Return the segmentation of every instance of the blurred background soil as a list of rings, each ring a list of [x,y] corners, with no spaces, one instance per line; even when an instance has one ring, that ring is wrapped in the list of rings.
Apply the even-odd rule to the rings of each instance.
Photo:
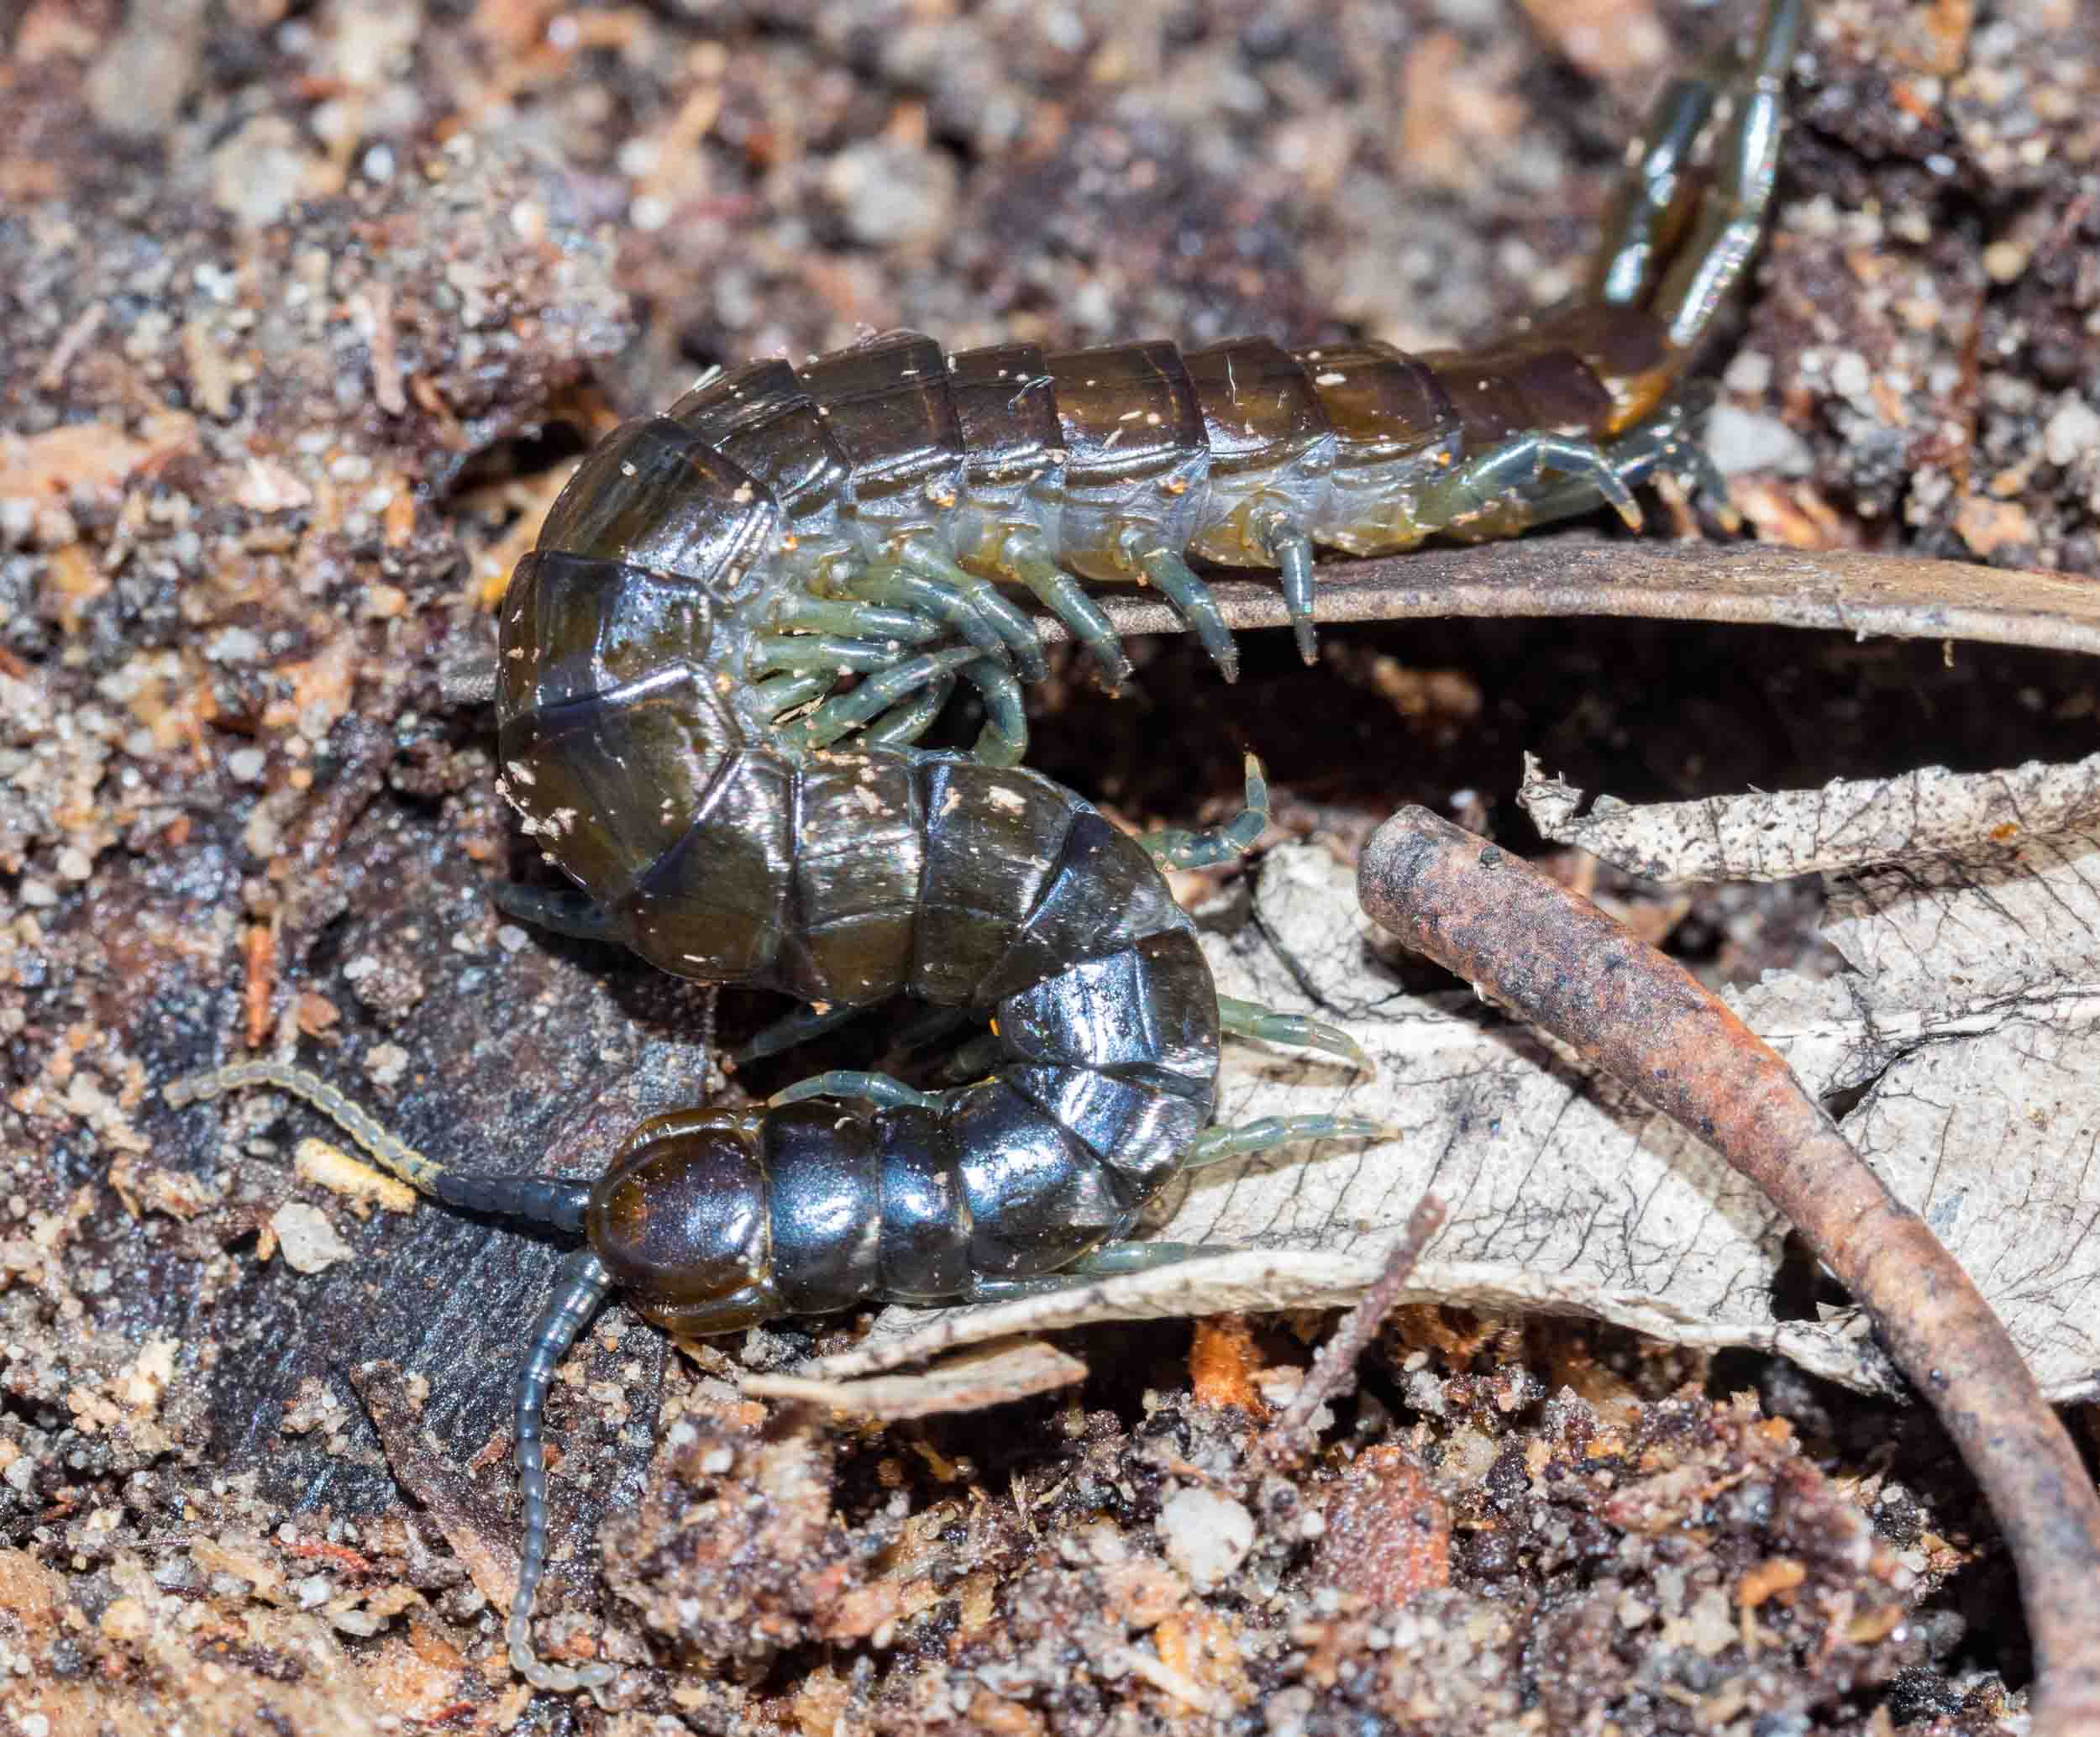
[[[1085,1386],[989,1414],[884,1429],[825,1427],[742,1399],[733,1372],[848,1340],[854,1321],[790,1325],[684,1357],[614,1307],[556,1392],[558,1555],[548,1645],[631,1662],[611,1711],[522,1693],[496,1645],[515,1535],[507,1453],[511,1368],[558,1251],[492,1225],[345,1199],[266,1100],[173,1114],[157,1088],[192,1068],[290,1042],[411,1139],[470,1168],[594,1171],[640,1112],[710,1090],[704,997],[601,951],[502,923],[488,889],[528,863],[492,791],[490,606],[578,450],[717,362],[820,351],[903,323],[950,343],[1369,335],[1419,347],[1487,337],[1569,291],[1645,102],[1742,13],[1645,0],[773,3],[0,0],[0,1733],[561,1729],[917,1733],[2008,1730],[2027,1663],[1997,1537],[1930,1422],[1747,1357],[1709,1362],[1563,1322],[1520,1328],[1426,1312],[1394,1324],[1321,1457],[1288,1478],[1249,1460],[1248,1435],[1295,1385],[1319,1320],[1152,1325],[1075,1335]],[[2090,0],[1824,0],[1805,45],[1773,243],[1709,352],[1734,501],[1761,537],[2100,575],[2100,32]],[[1231,805],[1243,744],[1268,759],[1280,827],[1349,853],[1383,812],[1417,800],[1536,849],[1510,800],[1525,748],[1581,785],[1636,800],[2091,753],[2100,742],[2092,665],[2041,653],[1655,623],[1467,622],[1327,631],[1317,669],[1258,634],[1231,690],[1178,640],[1138,644],[1139,692],[1112,702],[1067,670],[1034,695],[1035,764],[1138,822],[1209,819]],[[1719,983],[1833,964],[1814,938],[1814,884],[1660,896],[1603,877],[1599,891]]]

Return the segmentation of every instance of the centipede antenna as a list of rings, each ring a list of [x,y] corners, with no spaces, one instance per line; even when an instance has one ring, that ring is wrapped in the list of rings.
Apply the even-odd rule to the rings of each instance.
[[[425,1194],[438,1197],[446,1168],[393,1136],[370,1115],[320,1076],[288,1063],[260,1059],[240,1062],[178,1079],[163,1087],[163,1099],[175,1108],[214,1099],[228,1092],[257,1084],[281,1089],[304,1101],[324,1115],[384,1168]]]
[[[613,1666],[602,1662],[574,1667],[551,1664],[539,1657],[533,1644],[532,1613],[547,1561],[549,1522],[543,1432],[546,1403],[554,1373],[612,1286],[612,1277],[594,1252],[586,1246],[565,1257],[558,1272],[556,1286],[533,1331],[516,1392],[514,1455],[520,1488],[523,1533],[517,1581],[505,1630],[512,1667],[535,1689],[563,1693],[602,1686],[616,1675]]]
[[[581,1232],[591,1190],[589,1183],[552,1175],[478,1175],[462,1173],[429,1158],[385,1129],[373,1116],[318,1075],[287,1063],[258,1058],[175,1080],[162,1089],[165,1100],[177,1108],[253,1085],[276,1088],[298,1098],[328,1117],[381,1166],[429,1197],[465,1210],[501,1215],[570,1233]]]

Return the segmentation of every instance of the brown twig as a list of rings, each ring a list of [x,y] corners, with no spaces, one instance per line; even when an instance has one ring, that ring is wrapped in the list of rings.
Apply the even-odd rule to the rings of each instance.
[[[1362,855],[1357,888],[1365,909],[1379,924],[1520,1016],[1555,1034],[1709,1144],[1768,1196],[1869,1313],[1888,1351],[1940,1416],[1998,1519],[2020,1577],[2036,1664],[2034,1730],[2037,1737],[2097,1737],[2100,1724],[2100,1499],[2071,1439],[1988,1304],[1919,1215],[1894,1198],[1776,1053],[1689,974],[1591,905],[1518,859],[1423,809],[1409,807],[1376,832]]]
[[[1315,619],[1326,622],[1444,617],[1624,617],[1827,629],[1863,634],[2028,645],[2100,655],[2100,586],[2061,575],[1859,552],[1808,552],[1766,545],[1602,539],[1583,533],[1558,533],[1468,548],[1431,548],[1373,560],[1322,562],[1315,592]],[[1210,585],[1228,626],[1236,630],[1284,626],[1287,617],[1273,575],[1258,580],[1215,579]],[[1119,633],[1173,633],[1184,628],[1171,608],[1148,592],[1103,596],[1102,606]],[[1062,624],[1046,616],[1037,625],[1047,642],[1070,637]]]
[[[1315,1445],[1310,1422],[1319,1408],[1340,1394],[1352,1379],[1357,1361],[1375,1338],[1446,1214],[1442,1200],[1427,1194],[1417,1202],[1399,1238],[1390,1251],[1379,1276],[1323,1346],[1289,1406],[1264,1434],[1257,1451],[1277,1467],[1296,1462]]]

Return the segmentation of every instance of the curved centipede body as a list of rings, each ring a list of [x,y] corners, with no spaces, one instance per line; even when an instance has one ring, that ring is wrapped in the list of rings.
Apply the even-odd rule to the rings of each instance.
[[[928,727],[958,674],[979,690],[987,716],[976,757],[1010,764],[1026,745],[1019,684],[1045,671],[1036,632],[1009,593],[1029,593],[1065,622],[1115,687],[1130,667],[1088,584],[1132,580],[1157,587],[1233,680],[1235,643],[1192,560],[1278,570],[1301,653],[1312,661],[1315,548],[1365,556],[1406,550],[1436,535],[1482,540],[1608,505],[1637,528],[1636,489],[1667,471],[1718,501],[1722,491],[1693,431],[1704,401],[1683,384],[1693,350],[1760,242],[1776,173],[1785,81],[1804,0],[1772,0],[1751,53],[1671,84],[1657,103],[1580,299],[1499,344],[1413,355],[1373,341],[1289,350],[1257,336],[1185,352],[1158,341],[1060,353],[1013,344],[944,354],[932,338],[899,331],[796,366],[768,359],[707,378],[664,412],[616,429],[588,456],[554,506],[518,576],[542,596],[559,587],[613,613],[619,592],[681,582],[705,587],[715,608],[712,662],[747,730],[790,747],[908,745]],[[863,692],[825,698],[843,674],[863,677]],[[981,657],[944,661],[942,648],[967,646]]]
[[[902,332],[795,367],[770,360],[717,376],[600,443],[564,490],[501,602],[497,704],[504,791],[543,853],[581,895],[505,889],[505,908],[547,926],[615,942],[677,975],[781,991],[818,1011],[784,1023],[788,1040],[900,994],[991,1020],[958,1058],[963,1085],[930,1092],[875,1073],[823,1073],[750,1110],[694,1109],[643,1124],[601,1179],[462,1175],[400,1145],[318,1078],[276,1062],[241,1063],[167,1087],[177,1104],[251,1084],[283,1087],[332,1115],[393,1172],[454,1207],[502,1214],[581,1238],[534,1333],[517,1388],[516,1441],[525,1539],[507,1635],[514,1666],[536,1687],[597,1687],[612,1668],[549,1666],[533,1650],[530,1616],[549,1543],[543,1422],[551,1374],[596,1306],[617,1285],[650,1320],[695,1334],[874,1299],[984,1299],[1184,1257],[1183,1247],[1122,1241],[1168,1179],[1184,1169],[1314,1136],[1377,1137],[1373,1124],[1326,1115],[1212,1129],[1221,1035],[1238,1032],[1362,1057],[1340,1031],[1223,999],[1160,871],[1247,851],[1266,819],[1257,765],[1239,820],[1205,833],[1127,839],[1078,795],[1017,766],[1027,735],[1019,685],[1046,669],[1022,591],[1064,620],[1115,685],[1129,665],[1089,585],[1132,579],[1158,587],[1231,678],[1234,643],[1191,560],[1278,570],[1302,653],[1313,656],[1314,549],[1384,554],[1441,535],[1487,538],[1607,504],[1637,525],[1634,490],[1665,471],[1711,486],[1685,376],[1693,348],[1760,240],[1776,167],[1784,82],[1804,0],[1770,0],[1752,50],[1666,89],[1640,144],[1583,299],[1503,344],[1413,356],[1373,342],[1291,350],[1256,337],[1184,353],[1163,342],[1056,354],[1016,344],[944,355],[932,338]],[[960,680],[977,690],[987,720],[972,752],[931,754],[916,746]]]

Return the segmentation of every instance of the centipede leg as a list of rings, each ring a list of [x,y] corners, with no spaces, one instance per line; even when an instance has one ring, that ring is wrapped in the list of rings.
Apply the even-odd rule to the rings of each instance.
[[[1220,995],[1216,999],[1221,1031],[1231,1034],[1294,1047],[1313,1048],[1342,1057],[1367,1070],[1374,1070],[1374,1063],[1351,1036],[1339,1027],[1304,1015],[1273,1010],[1253,1003]]]
[[[1154,532],[1136,526],[1125,531],[1118,540],[1121,553],[1158,590],[1198,638],[1227,683],[1237,681],[1236,644],[1210,589],[1176,551],[1157,543]]]
[[[1008,646],[998,627],[979,608],[953,585],[887,563],[868,568],[848,582],[847,589],[854,597],[910,610],[953,628],[980,653],[1004,659],[1008,654]]]
[[[899,703],[883,713],[863,733],[863,745],[870,751],[906,752],[932,725],[952,695],[955,684],[953,676],[946,674],[909,700]]]
[[[981,657],[963,668],[962,675],[977,689],[986,713],[984,724],[970,751],[973,758],[989,766],[1016,765],[1026,753],[1028,734],[1023,695],[1014,674],[1003,662]]]
[[[920,655],[867,678],[849,693],[827,699],[803,718],[778,732],[784,747],[823,748],[879,717],[896,704],[924,688],[952,679],[956,669],[985,660],[975,647],[963,646]]]
[[[1227,862],[1250,852],[1269,821],[1269,800],[1263,764],[1257,756],[1247,754],[1245,760],[1245,806],[1233,820],[1217,827],[1194,831],[1176,828],[1162,829],[1140,836],[1138,842],[1162,868],[1198,868]]]
[[[979,1077],[997,1066],[1008,1052],[1001,1037],[988,1031],[962,1045],[941,1064],[937,1075],[944,1084],[962,1084]]]
[[[574,1667],[551,1665],[539,1658],[533,1645],[531,1619],[538,1584],[544,1572],[549,1542],[549,1512],[543,1432],[546,1403],[554,1373],[611,1288],[612,1277],[593,1251],[583,1247],[564,1257],[558,1273],[556,1287],[535,1330],[517,1386],[513,1451],[522,1498],[523,1534],[517,1581],[505,1630],[512,1666],[535,1689],[563,1692],[601,1686],[616,1674],[611,1664],[599,1663]]]
[[[1201,1257],[1240,1252],[1236,1245],[1139,1241],[1106,1243],[1053,1273],[1025,1278],[979,1277],[959,1300],[976,1304],[1010,1301],[1074,1289],[1105,1279],[1154,1270]]]
[[[1317,662],[1316,632],[1313,617],[1314,582],[1314,545],[1308,533],[1297,523],[1277,515],[1261,528],[1263,548],[1278,567],[1286,608],[1302,660],[1310,667]]]
[[[779,1054],[837,1029],[863,1015],[869,1009],[857,1006],[835,1006],[821,1012],[808,1007],[798,1007],[762,1027],[748,1042],[732,1053],[732,1059],[740,1066]]]
[[[800,628],[811,632],[830,632],[879,641],[895,640],[905,644],[923,644],[939,637],[938,625],[909,610],[844,599],[817,597],[795,590],[784,598],[777,608],[775,620],[780,627]]]
[[[759,717],[769,721],[822,696],[829,690],[834,678],[828,673],[767,677],[753,684],[749,690],[751,709]]]
[[[1499,536],[1538,522],[1530,503],[1543,495],[1562,493],[1571,501],[1586,492],[1591,504],[1609,503],[1630,529],[1640,530],[1644,517],[1631,492],[1614,469],[1612,456],[1589,439],[1536,432],[1520,435],[1476,456],[1422,491],[1415,516],[1421,527],[1473,538]],[[1546,481],[1557,474],[1566,483]]]
[[[1058,566],[1032,533],[1016,533],[1007,539],[999,561],[1002,569],[1030,591],[1062,622],[1095,659],[1110,692],[1120,690],[1132,672],[1117,633],[1108,617],[1075,578]]]
[[[896,555],[899,563],[921,578],[953,589],[990,622],[1028,681],[1042,680],[1047,676],[1047,662],[1040,638],[1027,615],[1003,596],[991,582],[960,567],[920,538],[905,539]]]
[[[807,633],[759,635],[746,667],[748,674],[782,671],[797,674],[816,671],[871,674],[895,664],[902,653],[901,647],[893,643],[853,638],[835,634],[811,632]]]
[[[1761,241],[1776,179],[1780,143],[1784,124],[1784,86],[1803,18],[1805,0],[1771,0],[1754,53],[1737,78],[1726,87],[1734,110],[1715,150],[1712,182],[1704,190],[1693,228],[1656,291],[1650,309],[1665,326],[1670,343],[1682,349],[1694,344],[1743,273]]]
[[[1262,1118],[1242,1125],[1210,1127],[1195,1136],[1184,1157],[1186,1168],[1195,1169],[1308,1141],[1334,1138],[1389,1139],[1396,1136],[1389,1126],[1362,1118],[1316,1115],[1296,1115]]]
[[[806,1078],[773,1095],[767,1100],[769,1107],[777,1107],[817,1097],[846,1099],[864,1099],[880,1108],[914,1107],[938,1110],[942,1101],[938,1095],[921,1091],[890,1075],[871,1072],[835,1069]]]
[[[1607,449],[1616,476],[1629,490],[1644,485],[1659,474],[1672,474],[1689,488],[1694,498],[1731,530],[1740,527],[1740,517],[1729,501],[1726,483],[1693,431],[1712,401],[1712,388],[1700,382],[1683,389],[1674,402],[1617,440]],[[1593,511],[1596,494],[1588,483],[1550,478],[1545,484],[1524,494],[1521,508],[1526,523],[1537,524]]]
[[[586,895],[572,889],[531,887],[513,883],[499,884],[492,895],[494,903],[504,914],[538,928],[575,938],[611,942],[619,938],[609,913]]]

